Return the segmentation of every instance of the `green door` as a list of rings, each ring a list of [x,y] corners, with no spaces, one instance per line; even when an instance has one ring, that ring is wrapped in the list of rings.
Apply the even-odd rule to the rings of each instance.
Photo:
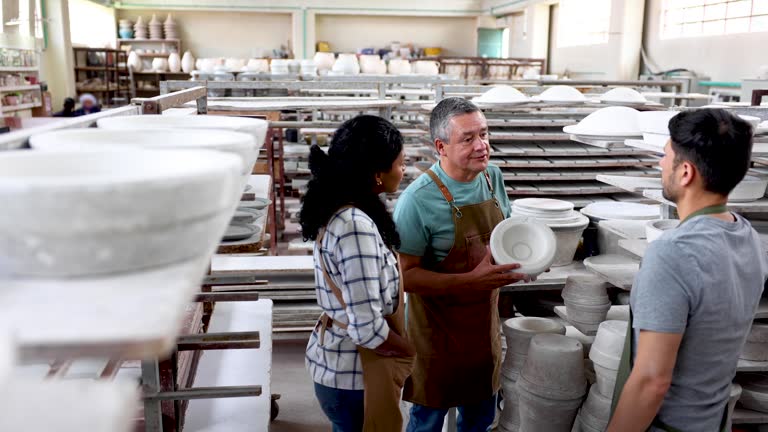
[[[502,51],[503,29],[478,28],[478,49],[477,47],[478,56],[489,58],[502,58]]]

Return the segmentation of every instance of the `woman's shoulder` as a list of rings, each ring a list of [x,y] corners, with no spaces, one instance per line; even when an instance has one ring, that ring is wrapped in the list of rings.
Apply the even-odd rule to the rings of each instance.
[[[328,225],[328,230],[333,233],[339,235],[352,230],[367,232],[372,232],[377,231],[376,226],[372,218],[359,208],[353,207],[347,207],[339,210],[333,215]]]

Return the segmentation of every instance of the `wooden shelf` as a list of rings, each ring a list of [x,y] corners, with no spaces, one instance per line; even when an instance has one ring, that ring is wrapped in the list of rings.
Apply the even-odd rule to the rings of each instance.
[[[114,72],[120,72],[119,68],[115,65],[107,65],[103,66],[81,66],[75,67],[75,70],[80,71],[100,71],[107,72],[105,71]]]
[[[188,76],[191,74],[184,72],[169,72],[171,71],[163,72],[151,71],[147,72],[141,71],[143,72],[138,72],[134,71],[133,74],[136,75],[183,75]]]
[[[118,39],[118,43],[178,43],[181,41],[178,39]]]
[[[38,90],[40,89],[40,85],[36,84],[34,85],[22,85],[18,86],[0,87],[0,92],[12,92],[19,91],[34,90]]]
[[[4,66],[0,66],[0,72],[37,72],[39,68],[35,67],[22,67]]]
[[[39,103],[27,103],[29,104],[24,104],[5,106],[0,107],[0,112],[6,113],[7,112],[14,112],[26,110],[36,108],[42,105]]]

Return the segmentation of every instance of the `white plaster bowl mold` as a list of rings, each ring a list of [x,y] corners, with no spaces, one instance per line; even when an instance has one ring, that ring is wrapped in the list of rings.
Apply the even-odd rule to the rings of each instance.
[[[618,106],[614,107],[608,107],[600,109],[590,114],[575,125],[565,126],[562,131],[570,134],[591,137],[637,137],[642,136],[638,123],[637,110],[631,108]]]
[[[727,406],[727,417],[726,430],[731,430],[733,413],[735,409],[737,403],[741,397],[743,389],[741,385],[737,383],[732,383]]]
[[[755,322],[752,326],[748,335],[747,340],[742,350],[740,357],[742,359],[753,361],[768,361],[768,324]]]
[[[552,266],[564,266],[572,262],[584,231],[589,223],[589,219],[573,210],[573,203],[561,200],[536,198],[516,199],[512,205],[512,213],[530,218],[547,225],[555,233],[557,250]]]
[[[626,321],[609,320],[600,324],[595,341],[591,347],[589,357],[593,363],[596,375],[598,388],[601,394],[607,397],[612,397],[614,387],[619,364],[622,352],[628,324]]]
[[[594,305],[587,305],[573,301],[565,298],[564,301],[569,322],[581,332],[588,335],[593,335],[597,332],[599,324],[604,321],[611,306],[610,302]]]
[[[590,389],[587,398],[582,406],[579,414],[582,426],[586,426],[592,429],[602,431],[606,428],[610,419],[611,411],[611,398],[600,393],[597,386],[593,385]]]
[[[508,103],[525,103],[530,101],[530,98],[512,86],[504,85],[496,85],[487,91],[480,96],[473,98],[473,102],[488,103],[497,103],[501,104]]]
[[[516,383],[511,381],[507,381],[502,383],[503,394],[504,398],[500,416],[499,419],[499,427],[511,432],[519,430],[520,423],[519,400],[519,396],[517,392]]]
[[[521,215],[545,219],[567,219],[572,217],[574,205],[569,202],[561,200],[541,198],[526,198],[513,201],[512,206],[512,210],[516,213]]]
[[[518,387],[520,426],[520,431],[550,432],[566,432],[570,431],[582,402],[583,398],[581,397],[565,400],[556,400],[545,398],[531,392],[519,381]]]
[[[583,348],[579,341],[560,334],[538,334],[531,339],[527,358],[518,381],[518,388],[524,388],[528,391],[540,397],[557,400],[569,400],[582,397],[586,391],[586,379],[584,373]]]
[[[618,87],[603,93],[600,97],[600,102],[608,104],[644,104],[648,102],[644,96],[636,90],[626,87]]]
[[[644,133],[648,133],[669,136],[670,132],[668,126],[670,120],[680,112],[676,111],[645,111],[638,113],[638,123],[640,131]]]
[[[538,99],[543,102],[549,103],[570,104],[585,103],[587,100],[586,96],[577,89],[571,86],[563,85],[557,85],[549,88],[543,92],[538,97]]]
[[[6,152],[0,155],[0,201],[5,204],[0,215],[0,258],[12,271],[12,276],[33,277],[74,277],[137,271],[181,262],[213,253],[237,205],[237,190],[242,161],[234,155],[202,150],[177,150],[171,151],[130,149],[118,151],[47,152],[37,151]]]
[[[768,179],[763,179],[753,176],[746,176],[731,192],[729,195],[729,202],[752,202],[761,199],[765,194],[766,190],[768,187]]]
[[[514,381],[518,379],[519,373],[523,366],[528,353],[530,340],[536,335],[546,333],[559,334],[564,335],[566,330],[564,326],[558,322],[552,319],[536,317],[517,317],[506,320],[503,324],[502,328],[505,336],[507,349],[505,358],[502,368],[502,374],[507,378]]]
[[[590,275],[574,275],[567,278],[561,295],[565,299],[569,299],[574,302],[589,305],[602,305],[609,302],[609,298],[607,293],[607,289],[610,285],[601,278]]]
[[[648,221],[646,224],[646,238],[649,243],[654,241],[661,237],[664,232],[674,229],[680,224],[680,220],[674,219],[659,219],[661,220]]]
[[[497,225],[491,234],[490,246],[493,257],[497,264],[504,264],[519,263],[521,267],[513,271],[527,275],[536,276],[550,268],[554,260],[557,248],[555,235],[551,229],[544,224],[532,221],[521,222],[514,219],[506,219]]]
[[[642,135],[643,137],[643,141],[647,144],[651,145],[657,148],[661,151],[663,151],[671,136],[662,134],[648,133],[644,132]]]
[[[746,373],[737,375],[737,382],[742,386],[742,393],[739,402],[744,408],[765,413],[768,413],[768,375],[761,373]]]
[[[652,220],[659,219],[660,213],[659,205],[653,205],[613,201],[600,202],[592,203],[581,209],[581,213],[587,216],[594,221],[619,219],[624,220]]]
[[[592,345],[594,342],[595,336],[586,335],[579,331],[575,327],[571,326],[567,326],[565,335],[571,338],[578,340],[582,344],[584,352],[584,358],[588,360],[588,355]],[[587,369],[585,369],[585,373],[587,373]]]
[[[557,245],[557,251],[552,266],[554,267],[565,266],[572,263],[584,232],[589,224],[589,218],[580,215],[582,220],[569,226],[559,226],[549,225],[555,234]]]

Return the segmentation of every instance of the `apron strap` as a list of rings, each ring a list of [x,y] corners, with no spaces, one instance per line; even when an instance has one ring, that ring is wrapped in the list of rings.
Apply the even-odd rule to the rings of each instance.
[[[451,204],[453,204],[455,200],[445,184],[442,182],[434,171],[428,168],[425,172],[435,183],[438,187],[446,200]]]

